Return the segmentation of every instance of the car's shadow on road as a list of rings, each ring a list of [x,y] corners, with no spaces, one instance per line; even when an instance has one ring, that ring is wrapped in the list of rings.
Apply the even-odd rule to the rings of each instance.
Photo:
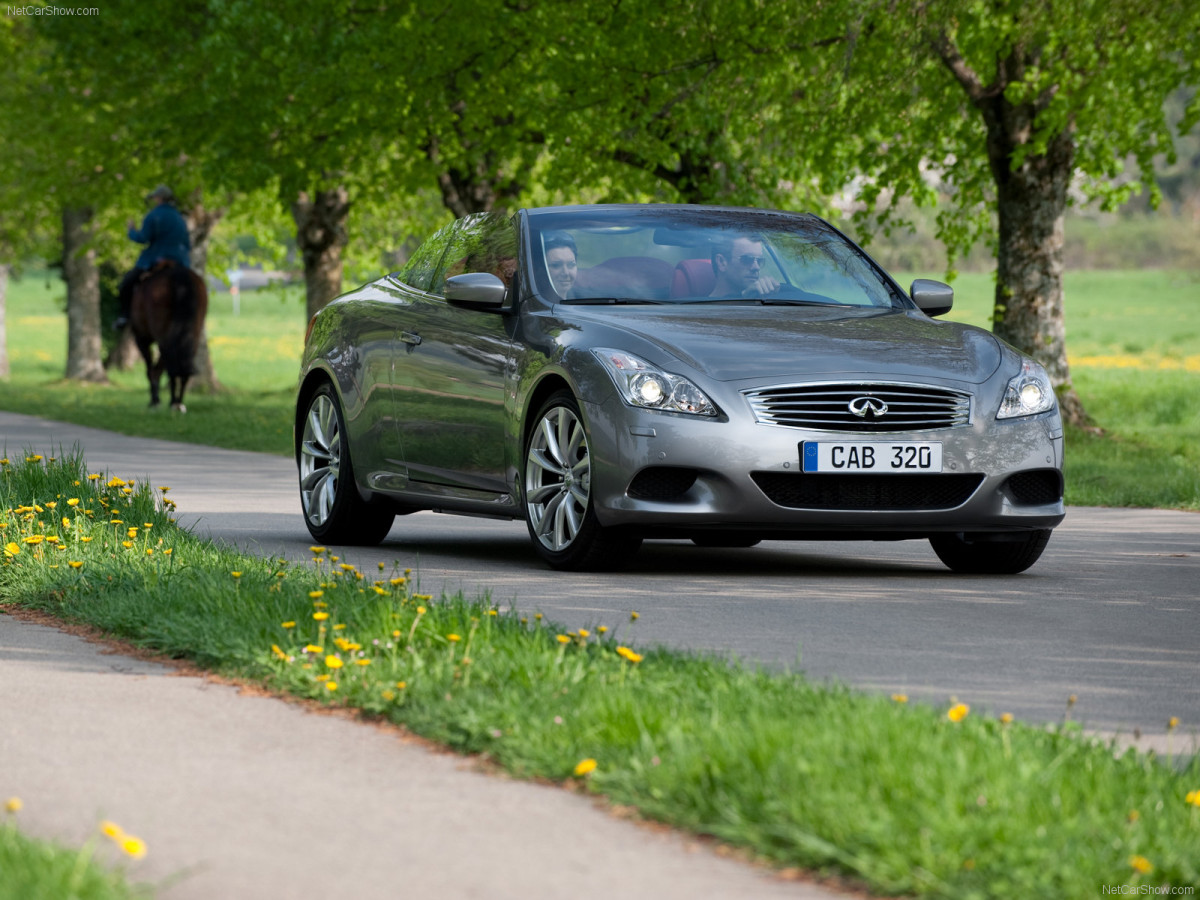
[[[825,543],[819,552],[802,542],[765,543],[751,548],[703,548],[684,541],[647,541],[625,565],[604,572],[605,577],[618,581],[624,576],[669,576],[728,575],[751,579],[805,575],[854,579],[865,577],[906,576],[926,578],[932,575],[952,575],[934,556],[911,541],[912,549],[898,553],[896,546],[889,546],[886,556],[870,545],[857,542]],[[511,538],[492,535],[449,540],[391,537],[376,550],[384,553],[397,551],[418,556],[425,565],[434,563],[448,567],[469,569],[481,563],[513,571],[551,574],[558,578],[571,578],[574,573],[553,571],[540,559],[523,534]],[[906,552],[912,559],[902,558]]]

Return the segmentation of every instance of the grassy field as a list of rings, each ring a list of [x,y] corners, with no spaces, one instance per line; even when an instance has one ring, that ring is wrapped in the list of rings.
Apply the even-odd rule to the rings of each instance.
[[[517,776],[570,784],[665,823],[717,838],[772,866],[841,875],[878,893],[948,898],[1096,897],[1104,884],[1134,894],[1138,886],[1200,884],[1200,757],[1160,759],[1085,738],[1070,720],[1050,729],[983,714],[955,701],[936,707],[809,682],[797,673],[764,671],[719,658],[639,646],[637,614],[574,631],[480,600],[423,596],[405,571],[359,571],[316,546],[310,563],[291,564],[248,556],[177,529],[162,486],[89,477],[83,459],[0,461],[0,596],[12,603],[92,625],[127,641],[276,691],[363,711],[465,753],[479,754]]]
[[[1069,504],[1200,509],[1200,273],[1153,270],[1070,272],[1066,278],[1068,343],[1074,381],[1089,411],[1105,432],[1103,437],[1072,430],[1068,435],[1066,475]],[[8,302],[8,339],[12,377],[0,386],[0,408],[136,434],[280,454],[289,454],[293,396],[305,323],[302,293],[298,288],[244,294],[236,316],[229,293],[214,293],[208,325],[210,348],[218,378],[228,390],[218,395],[190,394],[188,416],[148,411],[144,372],[114,373],[112,386],[86,386],[64,383],[66,330],[63,284],[42,276],[12,282]],[[991,277],[966,273],[956,281],[956,307],[948,318],[987,327],[993,301]],[[937,271],[915,274],[937,278]]]

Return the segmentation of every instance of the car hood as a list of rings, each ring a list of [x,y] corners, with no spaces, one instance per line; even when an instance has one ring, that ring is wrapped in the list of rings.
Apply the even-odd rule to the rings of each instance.
[[[1001,344],[988,332],[971,326],[933,320],[915,311],[787,306],[730,307],[689,304],[668,307],[620,306],[570,308],[569,319],[592,321],[620,329],[653,344],[715,380],[726,381],[772,377],[783,378],[872,373],[892,378],[938,378],[981,384],[995,372],[1001,363]]]

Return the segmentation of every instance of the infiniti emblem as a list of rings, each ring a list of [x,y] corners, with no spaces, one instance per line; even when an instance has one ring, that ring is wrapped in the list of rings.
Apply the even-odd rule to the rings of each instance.
[[[888,406],[883,400],[871,397],[858,397],[850,402],[848,406],[850,412],[859,417],[873,420],[880,418],[888,412]]]

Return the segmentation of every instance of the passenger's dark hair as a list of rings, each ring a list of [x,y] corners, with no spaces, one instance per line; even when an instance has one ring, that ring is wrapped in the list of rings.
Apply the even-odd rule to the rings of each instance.
[[[553,249],[561,247],[566,247],[570,249],[575,257],[578,258],[578,251],[573,237],[568,233],[564,231],[554,231],[543,234],[543,243],[544,251],[548,252]]]

